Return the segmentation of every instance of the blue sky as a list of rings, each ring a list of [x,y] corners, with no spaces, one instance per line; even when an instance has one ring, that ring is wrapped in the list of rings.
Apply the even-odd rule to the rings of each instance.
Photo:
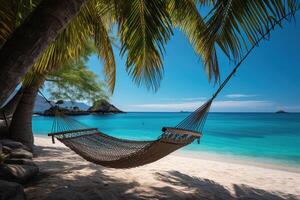
[[[284,29],[278,28],[271,33],[271,39],[260,44],[245,61],[236,74],[220,94],[212,106],[212,111],[223,112],[273,112],[280,109],[295,112],[300,112],[300,66],[299,62],[300,46],[300,25],[296,23],[289,24],[285,23]],[[117,66],[117,79],[115,91],[111,98],[111,102],[121,109],[128,111],[191,111],[200,106],[204,101],[210,97],[217,86],[212,83],[209,83],[203,69],[201,61],[193,51],[186,38],[179,31],[175,31],[174,35],[166,47],[166,51],[164,59],[164,76],[160,87],[156,93],[148,90],[144,87],[139,87],[133,83],[131,77],[125,72],[125,60],[120,57],[117,50],[115,50]],[[96,56],[92,56],[87,64],[103,80],[101,63]],[[229,63],[225,57],[220,56],[221,78],[225,78],[232,68],[234,63]],[[299,14],[296,20],[300,20]]]

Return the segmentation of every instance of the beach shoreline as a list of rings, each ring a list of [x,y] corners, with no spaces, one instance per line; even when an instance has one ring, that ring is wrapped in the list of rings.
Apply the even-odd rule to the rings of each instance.
[[[259,167],[269,169],[279,170],[292,172],[296,173],[300,173],[300,166],[295,164],[293,165],[285,163],[280,163],[280,161],[275,161],[270,159],[260,158],[255,158],[244,156],[229,154],[222,154],[209,151],[197,151],[186,149],[180,149],[171,154],[174,156],[186,158],[198,159],[205,160],[221,162],[230,163],[240,164],[243,165]],[[43,135],[35,135],[35,138],[49,139],[47,140],[51,141],[51,138],[47,136]],[[66,146],[62,145],[59,141],[59,146],[64,147]]]
[[[220,154],[212,152],[206,152],[208,151],[203,152],[188,150],[180,150],[176,152],[173,155],[178,156],[192,158],[206,160],[221,162],[227,163],[231,163],[250,166],[283,171],[287,171],[300,174],[300,166],[295,164],[282,163],[281,164],[279,160],[275,160],[260,158],[255,158],[244,156],[229,154]]]
[[[34,160],[40,168],[41,173],[43,177],[24,189],[29,199],[69,199],[70,195],[78,196],[82,195],[82,199],[196,199],[300,199],[300,174],[294,172],[255,166],[211,160],[202,158],[190,157],[184,156],[184,152],[180,152],[174,153],[156,162],[140,167],[129,169],[115,169],[105,168],[86,161],[65,147],[58,141],[53,145],[50,138],[44,137],[35,137],[35,156]]]

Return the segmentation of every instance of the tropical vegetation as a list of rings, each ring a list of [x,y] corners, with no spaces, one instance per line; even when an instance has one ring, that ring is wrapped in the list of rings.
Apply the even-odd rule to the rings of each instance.
[[[10,128],[10,138],[19,141],[20,141],[30,147],[33,143],[32,122],[32,115],[36,97],[41,88],[47,89],[50,95],[50,99],[57,100],[83,101],[84,100],[92,104],[96,101],[108,98],[105,86],[92,71],[89,70],[85,64],[89,56],[93,51],[88,46],[86,50],[78,60],[70,60],[53,71],[48,74],[39,74],[36,72],[27,73],[23,81],[22,96],[11,121]]]
[[[81,57],[78,61],[72,60],[51,73],[46,77],[45,82],[43,87],[48,92],[50,100],[65,100],[73,102],[83,101],[89,104],[93,104],[95,102],[99,100],[107,100],[109,95],[108,94],[106,86],[93,71],[89,70],[86,64],[88,57]]]
[[[259,40],[261,36],[271,28],[276,23],[290,14],[293,15],[299,8],[299,0],[255,0],[251,1],[239,0],[124,0],[120,1],[110,0],[21,0],[10,1],[0,0],[0,61],[1,65],[0,86],[0,103],[4,101],[8,95],[25,75],[33,75],[31,80],[34,81],[36,77],[46,74],[72,59],[78,60],[88,41],[93,40],[97,54],[104,64],[104,71],[109,89],[113,91],[116,78],[116,67],[114,56],[113,41],[109,34],[114,34],[120,46],[120,53],[126,60],[126,69],[136,83],[155,90],[158,88],[163,74],[163,58],[165,51],[164,47],[171,38],[175,28],[180,30],[185,34],[197,55],[202,59],[204,68],[208,75],[209,80],[214,79],[218,81],[220,77],[217,53],[223,52],[232,61],[238,62],[247,50]]]

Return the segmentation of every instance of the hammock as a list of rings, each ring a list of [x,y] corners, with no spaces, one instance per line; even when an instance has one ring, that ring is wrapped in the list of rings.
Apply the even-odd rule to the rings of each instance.
[[[101,132],[96,128],[89,128],[74,119],[65,116],[60,110],[59,106],[53,106],[56,110],[56,117],[53,123],[52,130],[49,136],[52,136],[52,141],[55,137],[61,142],[85,159],[89,161],[106,167],[119,168],[129,168],[141,166],[156,161],[173,152],[191,143],[195,140],[200,140],[203,128],[208,112],[213,101],[221,91],[236,72],[239,67],[257,45],[268,36],[269,32],[278,24],[288,16],[293,16],[295,11],[291,11],[288,15],[273,23],[269,29],[259,38],[247,52],[234,68],[233,70],[222,83],[210,99],[200,107],[189,115],[175,127],[162,127],[162,133],[157,140],[149,141],[135,141],[116,138]],[[51,104],[42,93],[40,94]]]
[[[121,139],[113,137],[101,132],[96,128],[90,128],[76,120],[61,113],[59,107],[56,107],[56,116],[52,126],[52,133],[48,134],[52,139],[54,144],[54,137],[64,144],[76,153],[88,161],[107,167],[116,168],[129,168],[141,166],[153,162],[162,158],[178,149],[183,147],[191,143],[195,140],[199,140],[202,135],[201,132],[203,128],[205,119],[212,101],[208,101],[208,102],[192,113],[176,126],[174,127],[162,127],[162,133],[157,140],[149,141],[138,141]]]

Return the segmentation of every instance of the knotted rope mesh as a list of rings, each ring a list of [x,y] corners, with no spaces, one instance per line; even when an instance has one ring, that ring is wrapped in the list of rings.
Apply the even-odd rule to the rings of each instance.
[[[207,114],[207,111],[210,104],[205,104],[187,117],[182,123],[179,123],[178,127],[168,128],[164,128],[162,133],[158,139],[150,141],[136,141],[117,138],[107,135],[94,128],[89,128],[82,123],[74,119],[63,114],[58,106],[54,107],[55,111],[55,119],[52,126],[52,133],[48,135],[53,137],[53,142],[55,137],[64,144],[85,159],[94,163],[109,167],[118,168],[127,168],[139,166],[153,162],[169,154],[178,149],[191,143],[202,136],[198,129],[203,126],[203,121]]]

